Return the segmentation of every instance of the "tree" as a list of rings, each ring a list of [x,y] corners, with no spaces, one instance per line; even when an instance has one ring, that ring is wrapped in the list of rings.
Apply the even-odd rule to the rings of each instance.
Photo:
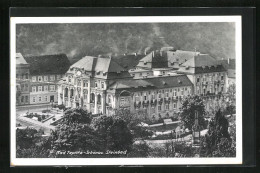
[[[133,131],[133,136],[136,138],[145,138],[153,135],[152,131],[148,131],[145,127],[140,126],[140,123],[146,121],[147,119],[147,113],[142,111],[140,111],[137,113],[131,113],[130,110],[126,109],[119,109],[114,116],[122,119],[127,123],[127,127],[132,131]]]
[[[235,146],[230,135],[228,131],[229,126],[229,122],[228,121],[220,110],[219,110],[216,114],[214,118],[209,122],[209,126],[208,131],[204,138],[202,138],[201,145],[201,152],[200,152],[202,156],[211,157],[230,157],[235,155]]]
[[[192,126],[194,125],[195,119],[195,111],[198,111],[198,122],[200,126],[204,126],[205,122],[204,118],[205,112],[205,107],[202,99],[198,96],[190,96],[183,100],[181,110],[180,116],[181,120],[184,124],[184,126],[190,130],[192,130]]]
[[[213,115],[217,114],[215,113],[220,109],[226,116],[226,114],[231,115],[235,113],[236,109],[236,86],[235,84],[231,84],[228,88],[226,93],[222,94],[220,97],[215,97],[214,99],[210,100],[209,113]]]
[[[105,141],[105,148],[111,150],[130,150],[133,143],[133,138],[131,133],[127,126],[127,124],[122,118],[113,116],[109,117],[108,117],[104,115],[94,119],[92,124],[95,129],[96,134],[100,134],[100,135]]]
[[[81,108],[72,108],[74,109],[69,109],[64,112],[64,117],[62,119],[60,123],[63,124],[68,124],[68,125],[73,123],[90,124],[90,123],[92,119],[91,113],[89,113],[85,110]]]
[[[55,157],[84,157],[84,154],[82,155],[73,154],[72,156],[68,153],[71,152],[85,152],[89,150],[90,151],[102,151],[103,149],[103,140],[100,136],[95,133],[94,129],[93,129],[87,124],[75,123],[73,123],[69,125],[63,124],[56,129],[56,130],[52,132],[51,136],[52,146],[52,156]],[[59,151],[65,152],[64,154],[60,155],[59,156]]]
[[[225,96],[226,100],[226,110],[229,115],[231,115],[236,112],[236,86],[235,84],[231,84],[228,88],[227,92]]]
[[[23,148],[27,149],[32,147],[33,146],[34,146],[37,136],[37,130],[33,128],[28,128],[28,127],[25,129],[19,129],[19,127],[16,131],[16,143],[17,149],[25,149]]]
[[[40,129],[38,132],[36,129],[31,128],[27,128],[25,129],[17,129],[16,132],[16,139],[17,151],[16,153],[18,158],[42,158],[47,157],[49,156],[50,144],[50,140],[41,136],[43,134]]]
[[[128,157],[148,157],[150,153],[151,148],[149,146],[146,142],[142,141],[144,142],[142,142],[138,144],[133,144],[132,150],[131,151],[127,156]]]
[[[111,150],[130,150],[133,143],[133,138],[131,133],[127,126],[127,124],[124,120],[119,117],[108,117],[104,115],[104,116],[97,117],[93,122],[93,126],[98,135],[99,133],[105,141],[105,148]]]

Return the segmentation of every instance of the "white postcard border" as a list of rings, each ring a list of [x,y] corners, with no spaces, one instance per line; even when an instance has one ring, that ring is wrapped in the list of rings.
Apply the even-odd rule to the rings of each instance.
[[[241,27],[242,20],[241,16],[152,16],[138,16],[133,17],[10,17],[10,86],[11,90],[10,107],[11,116],[10,121],[11,132],[10,145],[11,154],[10,161],[11,166],[26,166],[49,165],[196,165],[213,164],[211,165],[220,164],[242,164],[242,25]],[[152,22],[160,23],[171,22],[169,23],[182,22],[235,22],[236,30],[235,38],[236,40],[235,44],[236,56],[236,141],[236,157],[232,158],[16,158],[16,107],[15,103],[16,69],[15,57],[16,55],[16,24],[35,23],[154,23]]]

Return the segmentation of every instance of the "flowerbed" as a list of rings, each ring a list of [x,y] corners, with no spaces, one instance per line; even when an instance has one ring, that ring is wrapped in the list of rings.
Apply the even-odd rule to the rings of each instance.
[[[35,113],[29,113],[31,114],[27,114],[25,117],[35,120],[36,119],[41,122],[43,122],[51,117],[53,115],[47,115],[41,114],[43,115]]]

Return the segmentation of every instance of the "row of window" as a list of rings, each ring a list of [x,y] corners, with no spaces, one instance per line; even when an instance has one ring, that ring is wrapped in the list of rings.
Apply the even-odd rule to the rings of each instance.
[[[98,88],[104,89],[105,85],[104,87],[104,82],[97,81],[99,82],[95,82],[95,87]]]
[[[55,85],[49,85],[49,88],[48,85],[43,85],[45,86],[38,86],[38,92],[47,91],[57,91],[55,89]],[[32,86],[32,92],[37,92],[37,87],[36,86]]]
[[[32,76],[32,82],[36,82],[36,81],[40,82],[45,81],[45,82],[50,81],[55,81],[55,75],[51,75],[49,76]],[[56,80],[59,80],[61,77],[61,75],[56,75]]]
[[[215,78],[214,75],[210,76],[205,76],[205,75],[202,77],[198,76],[200,77],[197,77],[197,82],[200,82],[201,80],[200,81],[201,77],[203,82],[210,81],[210,82],[213,81],[215,80],[213,79],[218,80],[219,78],[218,74],[215,74]],[[222,74],[220,77],[220,80],[224,80],[224,76]]]
[[[167,104],[164,106],[165,110],[169,110],[170,108],[170,104]],[[157,108],[158,106],[158,112],[162,111],[162,105],[158,105]],[[177,104],[175,103],[173,103],[173,109],[176,109],[177,108]],[[151,110],[151,113],[155,113],[155,109],[153,107]],[[138,109],[138,108],[137,107],[137,109]]]
[[[29,101],[29,97],[27,96],[21,96],[21,103],[28,103]]]
[[[201,93],[199,88],[197,88],[197,94],[204,94],[213,93],[213,88],[210,88],[208,91],[205,87]],[[223,92],[224,92],[224,87],[222,86],[220,91]],[[216,89],[215,88],[215,92],[218,92],[220,90]]]
[[[19,79],[29,79],[29,74],[27,73],[25,74],[16,74],[16,78]]]
[[[164,90],[160,91],[158,91],[158,95],[157,96],[158,98],[162,98],[162,93],[164,93],[166,94],[163,96],[168,97],[169,97],[169,92],[173,92],[173,96],[178,96],[177,92],[180,92],[181,97],[182,96],[184,95],[184,91],[187,91],[188,96],[190,94],[191,94],[187,87],[183,88],[173,89],[167,90],[164,92]],[[142,93],[140,94],[135,95],[135,101],[140,101],[141,97],[142,97]],[[151,97],[151,99],[155,99],[155,93],[152,93]],[[147,95],[144,95],[143,98],[143,100],[147,100],[148,99]],[[148,92],[150,96],[151,93],[149,92]]]
[[[48,100],[48,96],[43,96],[45,97],[39,96],[38,98],[38,102],[46,101],[47,103]],[[32,97],[32,102],[35,103],[36,101],[36,97]]]
[[[29,85],[27,84],[20,84],[21,88],[21,91],[29,91]]]

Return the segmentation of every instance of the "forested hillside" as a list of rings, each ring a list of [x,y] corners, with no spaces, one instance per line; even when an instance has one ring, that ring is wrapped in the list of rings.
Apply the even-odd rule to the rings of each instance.
[[[157,49],[163,46],[172,46],[177,49],[188,50],[196,50],[203,53],[208,53],[217,58],[235,58],[235,27],[234,23],[151,23],[145,23],[141,24],[17,24],[17,52],[21,53],[25,56],[36,55],[66,53],[70,60],[74,59],[75,60],[87,55],[91,55],[96,56],[100,54],[109,54],[142,53],[146,50],[148,52],[152,50]]]

